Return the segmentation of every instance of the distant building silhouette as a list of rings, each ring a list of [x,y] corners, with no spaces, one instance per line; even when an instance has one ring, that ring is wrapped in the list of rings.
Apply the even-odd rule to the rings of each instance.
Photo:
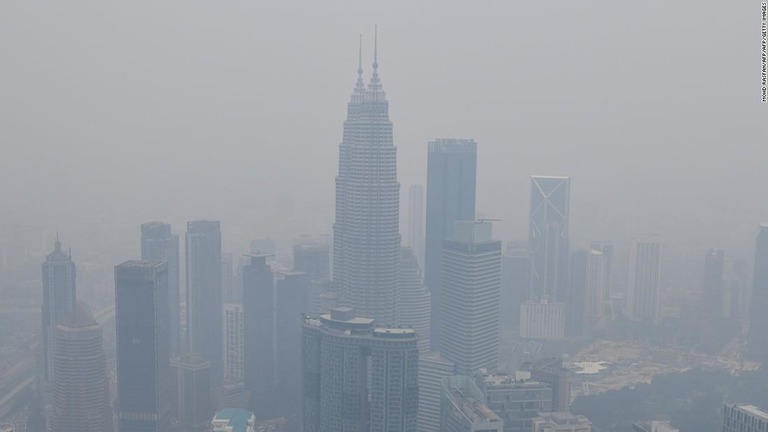
[[[424,189],[422,185],[412,185],[409,189],[408,227],[408,239],[407,246],[411,248],[418,262],[421,269],[424,265],[424,256],[425,238],[424,225],[425,221],[424,217],[425,207]]]
[[[372,76],[367,87],[363,83],[361,63],[358,69],[358,78],[348,106],[342,141],[339,147],[339,167],[336,185],[335,222],[333,226],[333,280],[340,294],[340,301],[345,305],[352,307],[362,316],[373,318],[383,324],[394,324],[400,243],[399,222],[400,186],[397,180],[397,157],[392,135],[392,125],[388,113],[388,102],[378,74],[378,64],[375,51]]]
[[[660,301],[662,266],[662,241],[660,236],[654,234],[634,235],[631,242],[629,266],[629,277],[627,289],[627,310],[630,320],[636,322],[647,322],[657,324],[660,318]]]
[[[306,237],[299,240],[293,247],[294,265],[294,271],[306,273],[312,280],[324,281],[329,279],[330,263],[330,246],[328,242],[323,240]]]
[[[163,222],[148,222],[141,225],[141,259],[151,261],[166,261],[168,266],[169,304],[169,323],[171,346],[171,356],[181,353],[180,312],[180,285],[179,236],[172,234],[171,225]]]
[[[167,264],[163,261],[128,261],[115,267],[115,304],[118,401],[117,414],[119,432],[167,432],[170,426],[171,394],[170,342]]]
[[[245,355],[244,338],[244,330],[243,309],[240,304],[224,304],[224,346],[223,350],[224,358],[224,381],[226,385],[244,382]]]
[[[607,258],[600,250],[580,250],[573,253],[570,272],[571,276],[571,285],[569,291],[567,321],[568,323],[566,327],[568,336],[580,336],[605,325],[607,321],[606,292],[607,275],[608,267]]]
[[[725,295],[725,284],[724,275],[725,267],[724,252],[720,249],[710,249],[705,256],[704,263],[704,276],[703,283],[702,298],[706,315],[715,319],[725,317],[724,303]]]
[[[550,303],[567,301],[569,243],[570,177],[533,176],[531,180],[529,246],[533,254],[533,279],[534,291],[539,298],[546,298]]]
[[[42,282],[43,286],[42,305],[43,353],[44,368],[46,381],[50,382],[53,378],[53,356],[55,351],[56,333],[56,327],[62,320],[66,316],[74,311],[77,299],[76,294],[76,269],[69,253],[64,253],[57,235],[54,250],[48,254],[45,261],[42,265]]]
[[[275,398],[277,399],[278,414],[287,417],[297,413],[299,406],[296,402],[301,399],[302,392],[301,387],[302,368],[301,357],[302,329],[302,316],[308,313],[311,284],[309,275],[301,272],[283,272],[278,274],[275,285],[276,321],[275,342],[276,350],[275,375],[277,381]]]
[[[245,354],[245,365],[244,376],[246,389],[251,393],[251,402],[249,408],[260,418],[270,418],[274,412],[275,383],[274,318],[273,308],[274,296],[274,283],[272,269],[267,263],[268,255],[251,255],[249,264],[243,266],[243,311]]]
[[[211,388],[218,388],[223,380],[223,358],[222,353],[223,345],[221,340],[223,333],[223,306],[221,266],[222,260],[220,223],[216,221],[197,220],[188,222],[186,236],[186,293],[188,352],[198,354],[211,363]]]
[[[445,242],[442,261],[443,268],[442,275],[442,345],[441,353],[455,364],[457,374],[470,374],[481,367],[492,371],[497,367],[499,344],[499,309],[501,285],[501,242],[492,239],[492,226],[490,222],[456,221],[453,237]]]
[[[532,255],[527,245],[513,244],[508,247],[502,258],[502,270],[501,313],[501,331],[504,338],[515,338],[520,336],[520,316],[522,304],[532,299]]]
[[[768,224],[761,224],[756,241],[754,260],[750,326],[747,339],[747,352],[750,357],[759,361],[764,362],[768,361],[768,316],[768,281]]]
[[[399,268],[400,274],[398,285],[396,312],[396,324],[402,326],[411,326],[416,332],[420,355],[424,355],[430,352],[430,315],[431,309],[430,294],[424,285],[416,258],[410,248],[402,248]]]
[[[74,311],[65,317],[56,328],[56,342],[53,360],[54,378],[51,384],[52,391],[53,409],[51,417],[51,432],[109,432],[114,431],[113,417],[110,403],[109,380],[106,367],[106,362],[101,329],[89,311],[80,303]]]
[[[432,323],[430,340],[432,349],[441,350],[442,296],[442,273],[443,269],[442,258],[444,242],[452,237],[455,221],[465,220],[470,221],[475,220],[477,145],[473,139],[439,139],[429,143],[428,148],[425,255],[423,264],[425,284],[431,293],[432,310],[431,317]]]
[[[415,432],[418,406],[418,368],[419,356],[415,333],[412,329],[377,327],[372,319],[357,317],[353,310],[346,308],[338,308],[318,318],[306,316],[303,326],[303,432],[332,431],[339,432],[366,431],[377,432],[392,431]]]

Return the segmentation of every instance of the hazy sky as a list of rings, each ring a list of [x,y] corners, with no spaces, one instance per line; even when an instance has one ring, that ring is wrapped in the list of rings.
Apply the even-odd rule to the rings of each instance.
[[[390,102],[403,198],[411,184],[426,182],[426,142],[437,137],[471,137],[478,142],[478,207],[486,216],[505,219],[496,229],[503,240],[527,237],[528,177],[533,174],[571,175],[575,244],[593,234],[577,230],[599,201],[603,236],[622,244],[633,231],[654,231],[666,236],[668,259],[700,265],[707,247],[722,246],[728,255],[750,256],[758,221],[768,220],[767,104],[760,104],[759,0],[721,1],[377,1],[76,1],[0,1],[0,223],[32,223],[67,233],[98,224],[114,229],[121,248],[138,251],[138,224],[153,219],[172,221],[180,233],[186,219],[221,218],[226,244],[239,249],[251,238],[270,235],[284,242],[300,233],[328,233],[333,220],[334,180],[346,106],[356,77],[358,35],[363,33],[365,77],[370,75],[374,24],[378,24],[380,74]]]

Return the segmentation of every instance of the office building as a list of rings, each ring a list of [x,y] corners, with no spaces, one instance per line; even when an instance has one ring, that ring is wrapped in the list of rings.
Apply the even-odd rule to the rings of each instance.
[[[277,360],[275,364],[276,392],[274,396],[277,401],[278,415],[289,416],[295,412],[296,402],[301,399],[301,353],[302,331],[302,316],[308,313],[311,284],[309,276],[305,273],[297,272],[283,272],[278,275],[275,285],[276,315],[276,335],[275,339]]]
[[[415,332],[410,329],[375,326],[373,319],[357,317],[354,311],[348,308],[338,308],[318,318],[305,316],[303,327],[302,357],[303,361],[303,432],[326,431],[346,432],[363,430],[373,432],[394,431],[415,432],[418,406],[418,366],[419,358]]]
[[[501,242],[492,239],[492,227],[491,222],[457,221],[452,239],[446,241],[443,249],[442,294],[442,354],[454,363],[458,374],[469,374],[480,368],[492,370],[497,367],[499,343],[499,309],[501,286]]]
[[[48,254],[45,261],[42,265],[42,282],[43,286],[42,305],[43,355],[45,378],[48,383],[53,379],[53,357],[55,350],[56,334],[56,328],[63,318],[75,310],[76,300],[76,268],[71,258],[71,254],[62,250],[61,243],[57,237],[54,250]]]
[[[171,360],[173,395],[173,401],[172,414],[178,425],[186,431],[197,431],[204,432],[209,424],[214,411],[211,395],[211,384],[210,363],[199,355],[186,353]]]
[[[573,254],[570,273],[571,283],[567,308],[568,336],[580,336],[602,327],[607,323],[607,312],[605,296],[605,284],[608,279],[606,274],[607,270],[606,256],[600,250],[580,250]]]
[[[168,268],[169,302],[169,323],[171,343],[171,356],[178,355],[181,351],[180,306],[181,302],[180,291],[179,236],[172,233],[170,224],[154,221],[141,224],[141,259],[147,261],[166,261]]]
[[[520,370],[530,372],[532,379],[549,385],[552,389],[552,411],[557,412],[568,411],[570,406],[570,401],[571,397],[570,392],[569,370],[563,367],[563,363],[561,358],[552,357],[541,359],[531,363],[526,363],[521,366]]]
[[[544,340],[557,340],[565,337],[566,304],[562,303],[551,303],[545,300],[538,301],[527,301],[521,305],[520,320],[520,338]]]
[[[539,412],[551,411],[552,393],[552,388],[544,383],[532,380],[530,372],[518,372],[514,375],[500,374],[486,374],[477,377],[478,385],[485,398],[485,404],[503,420],[504,432],[527,432],[532,430],[533,425],[532,420],[538,416]]]
[[[485,397],[471,376],[452,376],[442,379],[441,432],[504,432],[504,422],[498,415],[485,404]]]
[[[248,408],[261,418],[270,418],[274,412],[275,375],[274,314],[273,310],[274,296],[274,278],[271,268],[267,263],[268,254],[250,255],[250,263],[243,267],[243,309],[245,361],[244,373],[245,387],[251,394],[251,402]]]
[[[569,244],[570,177],[532,176],[531,182],[529,229],[529,246],[533,254],[533,283],[535,296],[540,299],[546,299],[552,302],[562,302],[567,300]]]
[[[400,248],[399,218],[400,186],[397,180],[396,148],[392,136],[392,123],[389,119],[388,104],[378,73],[378,63],[374,52],[373,74],[367,87],[363,84],[362,67],[358,67],[358,78],[348,106],[342,141],[339,147],[339,168],[336,183],[335,222],[333,226],[333,278],[343,304],[353,308],[362,316],[373,318],[383,324],[392,324],[394,320]]]
[[[237,383],[242,383],[244,380],[245,348],[244,343],[244,326],[243,309],[240,304],[224,304],[224,331],[223,340],[224,344],[223,349],[224,381],[226,385]]]
[[[517,244],[509,245],[503,256],[502,261],[502,270],[501,313],[501,332],[503,337],[508,340],[520,336],[520,316],[522,304],[532,299],[532,255],[527,245]]]
[[[199,220],[188,222],[186,236],[186,292],[188,352],[198,354],[211,363],[211,388],[218,388],[223,380],[222,348],[223,320],[223,306],[221,266],[222,260],[220,223],[216,221]]]
[[[398,285],[396,312],[396,324],[400,326],[409,326],[416,331],[420,355],[428,354],[430,350],[429,330],[431,305],[430,300],[430,294],[423,283],[417,260],[410,248],[401,248],[400,275]]]
[[[429,143],[428,150],[426,221],[425,255],[423,264],[425,283],[432,296],[432,306],[431,347],[436,350],[441,349],[441,322],[442,292],[443,250],[444,242],[453,236],[454,222],[459,221],[471,221],[475,219],[475,208],[477,145],[474,140],[464,139],[440,139]]]
[[[632,428],[632,432],[681,432],[678,428],[673,427],[670,423],[664,420],[654,420],[650,421],[646,421],[633,423]],[[739,429],[739,432],[748,432],[743,429]]]
[[[307,236],[302,236],[293,247],[294,271],[306,273],[312,281],[326,281],[329,279],[330,263],[330,246],[328,242],[322,239],[317,239]]]
[[[253,413],[243,409],[231,408],[226,408],[217,412],[216,413],[211,423],[212,432],[254,432],[255,422],[256,424],[255,417]]]
[[[575,415],[568,412],[553,412],[549,413],[542,413],[539,418],[533,419],[533,432],[592,432],[592,424],[586,417],[579,415]]]
[[[241,293],[242,284],[238,288],[235,284],[234,263],[233,255],[230,251],[226,253],[222,253],[221,270],[221,274],[222,278],[221,282],[222,292],[222,299],[223,303],[238,304],[242,303],[242,291]]]
[[[454,366],[452,362],[441,356],[439,352],[433,352],[425,355],[420,354],[419,361],[418,379],[419,389],[419,404],[417,424],[417,430],[420,432],[441,432],[440,420],[442,389],[442,379],[454,375]]]
[[[424,225],[425,221],[424,216],[425,207],[424,192],[423,186],[419,185],[412,185],[409,189],[408,229],[408,239],[407,246],[411,248],[420,266],[423,267],[424,263],[424,256],[425,238]]]
[[[614,295],[613,288],[613,272],[614,250],[615,249],[613,244],[609,242],[592,242],[590,249],[594,251],[599,251],[603,257],[602,259],[603,263],[605,280],[603,283],[605,324],[607,324],[615,318],[616,311],[614,309],[612,299]]]
[[[721,318],[725,315],[724,310],[725,288],[724,273],[725,267],[724,252],[720,249],[709,249],[705,256],[704,263],[704,272],[702,296],[705,311],[707,315],[713,318]]]
[[[629,276],[627,288],[627,311],[631,321],[658,324],[660,316],[660,301],[662,266],[662,241],[660,236],[653,234],[634,235],[631,242],[629,266]]]
[[[170,427],[171,394],[170,343],[167,266],[165,261],[128,261],[115,267],[115,306],[118,403],[117,414],[119,432],[167,432]]]
[[[51,432],[109,432],[114,431],[113,417],[110,403],[109,380],[106,367],[106,362],[101,329],[91,314],[82,304],[78,304],[73,312],[66,316],[56,328],[56,341],[53,359],[54,378],[51,384],[53,407],[51,415]]]
[[[728,404],[724,406],[723,425],[722,432],[765,432],[768,428],[768,412],[765,411],[755,406],[746,404]]]

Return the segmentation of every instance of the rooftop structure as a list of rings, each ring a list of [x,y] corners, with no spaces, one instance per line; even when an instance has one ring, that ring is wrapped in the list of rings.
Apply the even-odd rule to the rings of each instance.
[[[503,431],[503,420],[484,403],[486,398],[470,376],[451,376],[442,379],[442,403],[441,418],[442,430],[446,432]]]
[[[722,432],[765,432],[768,428],[768,412],[765,411],[755,406],[746,404],[729,404],[724,407],[723,426]]]
[[[226,408],[216,412],[211,424],[214,432],[254,432],[255,417],[254,414],[244,409],[232,408]]]
[[[568,412],[553,412],[549,413],[541,413],[540,417],[533,419],[533,432],[591,432],[592,428],[592,423],[586,417],[579,415],[575,415]]]

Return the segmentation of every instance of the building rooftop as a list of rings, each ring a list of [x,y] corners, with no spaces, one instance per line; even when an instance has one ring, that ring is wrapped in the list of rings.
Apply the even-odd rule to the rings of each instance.
[[[98,326],[98,324],[91,313],[84,304],[78,302],[74,310],[65,316],[62,320],[59,325],[71,329]]]
[[[130,260],[116,266],[122,268],[153,268],[162,266],[166,261],[160,261],[138,260]]]
[[[768,421],[768,412],[764,411],[761,409],[753,405],[744,405],[738,404],[736,406],[745,412],[757,418]]]
[[[486,422],[497,422],[502,421],[498,415],[485,405],[483,401],[476,399],[467,393],[459,389],[455,388],[450,391],[455,405],[461,412],[471,423]]]
[[[223,426],[228,426],[231,428],[231,432],[247,432],[249,424],[249,422],[252,423],[254,418],[253,414],[246,410],[237,408],[226,408],[216,413],[213,421],[214,425],[219,422],[223,424]],[[222,428],[221,430],[226,430]]]

